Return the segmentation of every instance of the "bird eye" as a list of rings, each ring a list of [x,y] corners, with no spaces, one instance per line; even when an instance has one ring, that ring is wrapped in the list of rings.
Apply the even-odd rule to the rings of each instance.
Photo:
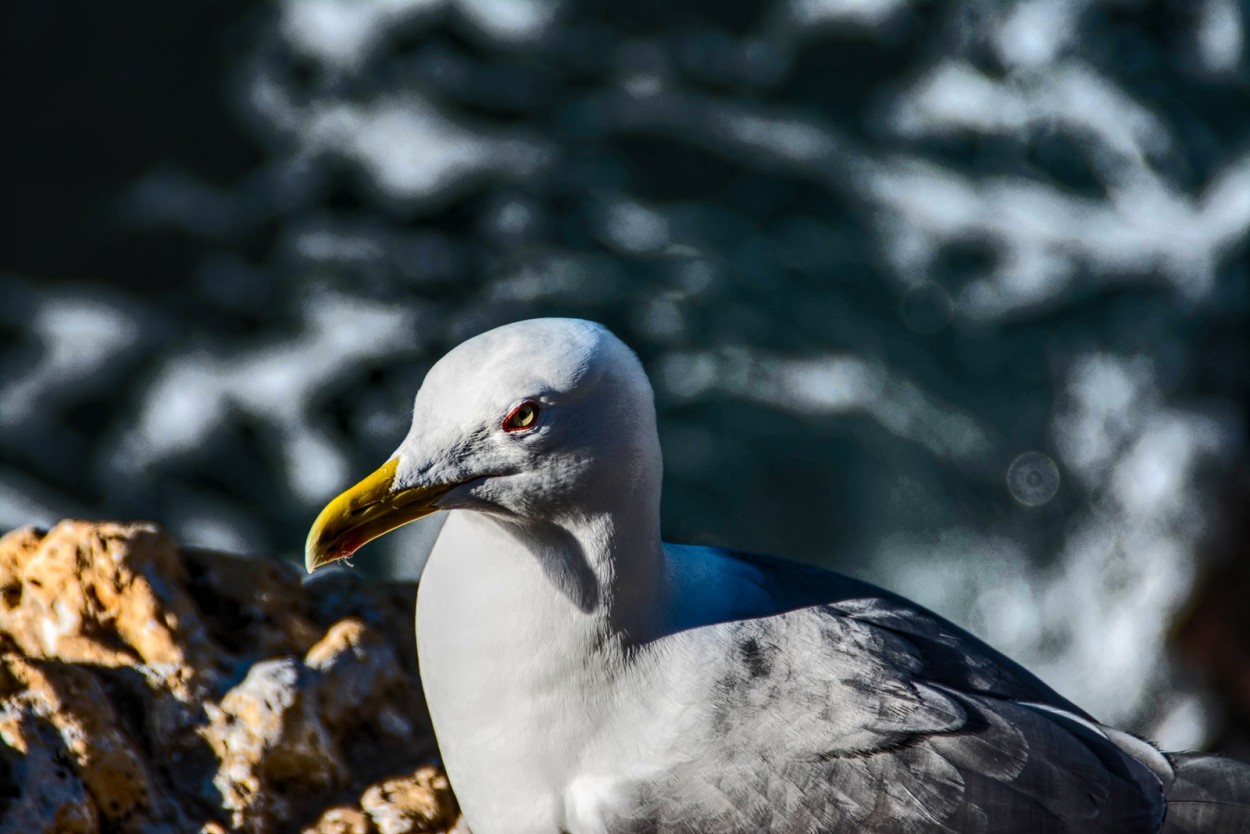
[[[534,426],[538,418],[539,408],[534,402],[526,401],[515,407],[504,420],[502,428],[506,432],[513,432],[526,430]]]

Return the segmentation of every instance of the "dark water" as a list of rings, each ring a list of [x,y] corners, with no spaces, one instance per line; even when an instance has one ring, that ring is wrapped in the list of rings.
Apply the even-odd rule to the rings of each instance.
[[[804,0],[771,3],[346,0],[69,6],[22,0],[0,10],[6,142],[0,270],[0,528],[72,515],[156,519],[182,540],[296,561],[309,523],[327,498],[384,460],[406,431],[411,400],[430,362],[464,338],[503,322],[542,314],[603,320],[637,350],[655,381],[667,462],[664,526],[669,540],[724,543],[829,565],[884,582],[949,614],[1021,659],[1090,711],[1182,746],[1200,746],[1219,721],[1194,684],[1175,675],[1164,639],[1202,564],[1196,553],[1225,483],[1244,468],[1250,333],[1245,250],[1250,221],[1250,88],[1244,46],[1247,6],[1226,0],[1189,3]],[[413,574],[428,528],[374,546],[357,569]]]

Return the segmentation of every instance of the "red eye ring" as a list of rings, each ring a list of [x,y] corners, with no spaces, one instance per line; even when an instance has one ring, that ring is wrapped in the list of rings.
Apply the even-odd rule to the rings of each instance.
[[[538,404],[532,401],[524,401],[513,408],[505,418],[502,424],[503,432],[519,432],[531,429],[536,425],[540,411]]]

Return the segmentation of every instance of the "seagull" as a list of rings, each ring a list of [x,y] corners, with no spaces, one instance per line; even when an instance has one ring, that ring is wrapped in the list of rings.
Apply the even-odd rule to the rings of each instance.
[[[1250,766],[1211,756],[1163,753],[1144,740],[1102,724],[986,643],[912,601],[857,579],[780,559],[719,548],[663,543],[660,536],[661,454],[651,387],[638,357],[602,324],[550,317],[505,325],[469,339],[432,366],[416,397],[411,430],[388,462],[325,506],[306,538],[306,566],[310,570],[350,555],[371,539],[439,510],[449,513],[418,584],[416,631],[422,681],[443,761],[469,827],[476,834],[1045,834],[1250,832]]]

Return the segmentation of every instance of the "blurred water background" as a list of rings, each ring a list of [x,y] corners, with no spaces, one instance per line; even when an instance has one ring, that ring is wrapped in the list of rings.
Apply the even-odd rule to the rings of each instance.
[[[819,563],[884,583],[967,625],[1100,717],[1179,747],[1221,747],[1245,755],[1250,666],[1225,680],[1175,659],[1173,634],[1203,608],[1210,572],[1245,564],[1244,535],[1212,537],[1244,514],[1250,346],[1250,85],[1245,44],[1250,5],[1234,0],[950,0],[611,0],[256,0],[67,4],[11,0],[0,9],[4,219],[0,227],[0,529],[68,516],[155,519],[183,542],[298,561],[308,524],[326,499],[385,460],[406,432],[413,395],[430,363],[461,340],[503,322],[547,314],[603,320],[638,351],[655,382],[666,461],[664,525],[668,540],[725,544]],[[361,553],[356,569],[413,577],[433,530],[420,524]],[[1224,587],[1227,604],[1195,646],[1226,640],[1250,604]]]

